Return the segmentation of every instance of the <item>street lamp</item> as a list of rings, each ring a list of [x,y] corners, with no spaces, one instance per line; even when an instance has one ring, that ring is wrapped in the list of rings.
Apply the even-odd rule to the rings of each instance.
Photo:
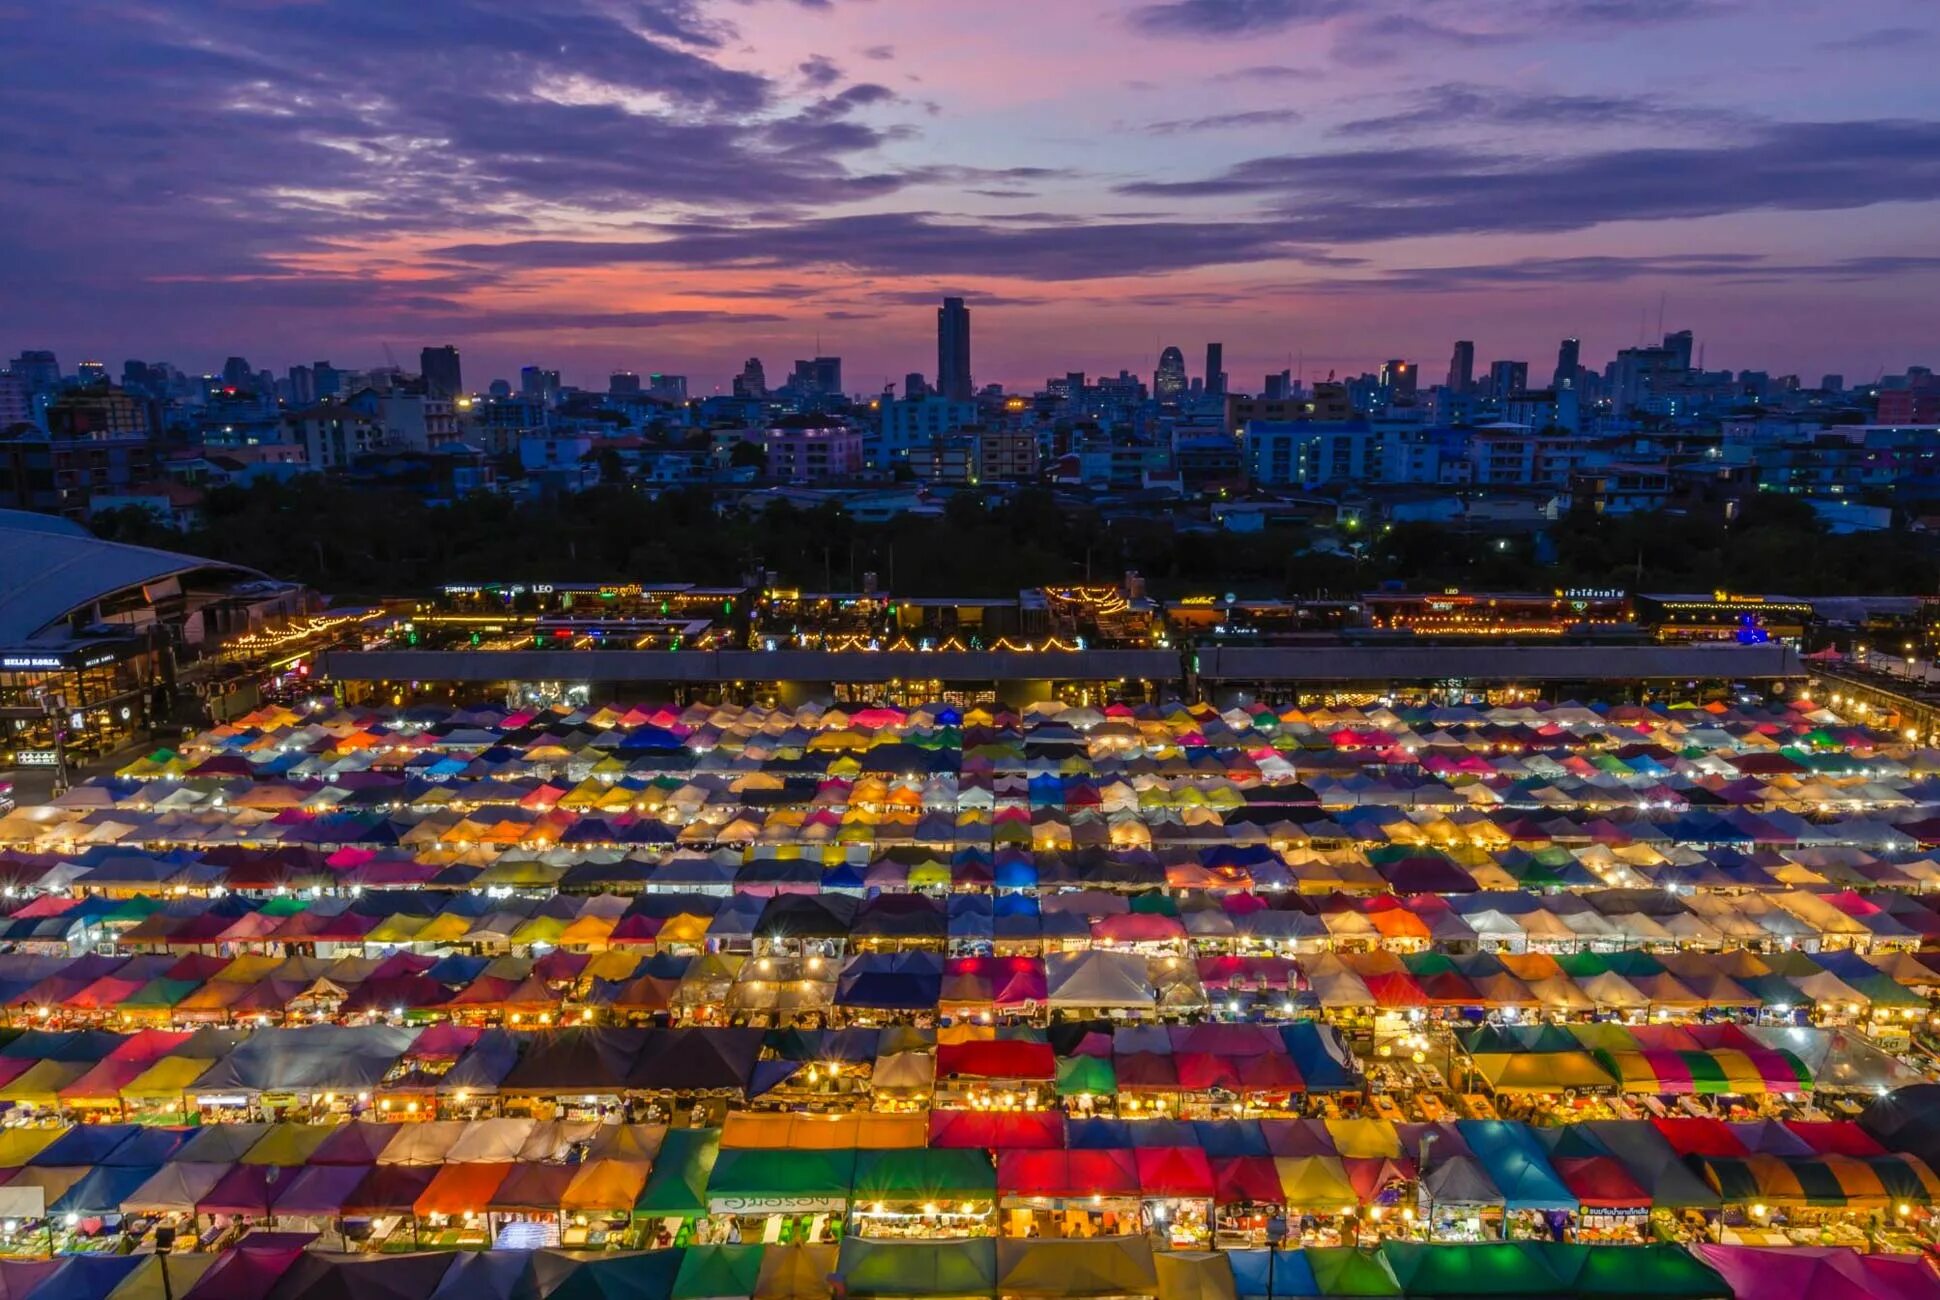
[[[1431,1242],[1435,1234],[1434,1210],[1432,1189],[1427,1180],[1429,1169],[1429,1155],[1432,1147],[1440,1135],[1434,1132],[1424,1132],[1420,1138],[1418,1156],[1417,1178],[1425,1213],[1428,1238]]]

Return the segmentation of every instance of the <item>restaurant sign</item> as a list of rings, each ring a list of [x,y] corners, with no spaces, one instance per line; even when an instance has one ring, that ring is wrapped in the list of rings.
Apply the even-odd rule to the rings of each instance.
[[[788,1196],[729,1195],[711,1197],[709,1203],[710,1213],[744,1216],[833,1213],[844,1213],[848,1206],[847,1198],[842,1196]]]

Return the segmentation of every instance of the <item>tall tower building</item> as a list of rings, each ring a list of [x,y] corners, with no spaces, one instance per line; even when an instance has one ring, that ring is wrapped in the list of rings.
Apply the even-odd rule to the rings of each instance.
[[[961,297],[946,297],[937,313],[937,340],[938,348],[937,391],[948,400],[964,402],[972,400],[970,314]]]
[[[733,378],[732,385],[733,395],[738,398],[764,398],[768,395],[764,369],[759,358],[750,357],[744,364],[741,373]]]
[[[1672,353],[1674,369],[1687,372],[1691,368],[1694,345],[1693,332],[1687,329],[1664,335],[1663,347]]]
[[[1527,392],[1528,366],[1527,361],[1499,360],[1490,365],[1489,396],[1499,401],[1506,401]]]
[[[1552,384],[1555,391],[1560,392],[1574,387],[1580,365],[1580,339],[1573,337],[1562,339],[1559,347],[1558,356]]]
[[[1211,342],[1206,345],[1206,364],[1204,384],[1204,392],[1210,396],[1223,396],[1227,388],[1227,381],[1223,366],[1223,343]]]
[[[1162,352],[1154,375],[1153,396],[1161,402],[1176,401],[1186,392],[1188,381],[1183,353],[1177,346],[1168,346]]]
[[[1389,401],[1410,402],[1417,393],[1417,369],[1404,359],[1391,359],[1383,364],[1380,373],[1380,385]]]
[[[455,398],[463,393],[462,375],[458,348],[452,345],[421,348],[420,373],[430,397]]]
[[[1473,387],[1475,352],[1474,341],[1460,340],[1455,343],[1447,377],[1447,386],[1457,393],[1464,393]]]

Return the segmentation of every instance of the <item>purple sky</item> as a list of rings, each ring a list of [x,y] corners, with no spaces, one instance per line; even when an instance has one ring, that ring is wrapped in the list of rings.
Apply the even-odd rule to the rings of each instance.
[[[852,390],[935,365],[932,305],[946,291],[972,299],[977,380],[1033,385],[1065,369],[1150,371],[1161,344],[1182,345],[1196,374],[1205,340],[1222,339],[1236,384],[1302,361],[1308,376],[1407,356],[1438,376],[1456,336],[1476,339],[1478,359],[1527,358],[1545,375],[1559,334],[1578,334],[1593,365],[1657,324],[1696,329],[1710,364],[1871,377],[1940,358],[1940,98],[1933,0],[439,0],[0,0],[0,348],[56,347],[64,363],[135,356],[209,370],[231,351],[273,368],[324,357],[350,367],[455,341],[473,386],[536,361],[592,386],[615,368],[685,372],[704,393],[758,354],[774,377],[815,347],[844,356]]]

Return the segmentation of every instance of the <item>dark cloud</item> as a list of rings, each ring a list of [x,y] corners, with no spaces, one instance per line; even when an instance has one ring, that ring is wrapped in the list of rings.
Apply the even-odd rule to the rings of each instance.
[[[1028,307],[1044,305],[1057,300],[1039,296],[994,294],[955,286],[945,286],[934,288],[875,290],[863,295],[870,300],[887,305],[912,306],[935,306],[944,296],[963,297],[970,308],[997,307]]]
[[[764,207],[788,211],[892,193],[907,183],[885,169],[856,164],[900,129],[862,118],[896,98],[868,82],[801,103],[769,78],[716,61],[737,32],[696,0],[442,0],[435,4],[335,0],[328,6],[260,0],[68,0],[11,11],[0,95],[0,265],[0,323],[44,329],[98,317],[98,302],[140,300],[144,283],[200,284],[205,300],[252,310],[278,300],[302,309],[307,275],[329,284],[327,272],[295,273],[296,258],[333,258],[361,244],[437,229],[519,232],[541,211],[737,213]],[[369,290],[345,311],[390,310]],[[810,80],[832,84],[811,59]]]
[[[797,268],[835,266],[869,274],[987,276],[1061,281],[1126,276],[1198,266],[1324,257],[1290,237],[1277,222],[1137,221],[1103,224],[1081,219],[1058,222],[973,222],[926,213],[880,213],[797,221],[775,226],[689,224],[661,227],[659,238],[631,242],[549,239],[524,239],[442,248],[436,255],[500,270],[560,269],[633,264],[693,267]]]
[[[1313,78],[1323,75],[1314,70],[1276,64],[1246,66],[1221,74],[1221,78],[1271,82]]]
[[[1129,19],[1134,28],[1152,35],[1221,38],[1268,33],[1333,17],[1350,10],[1350,0],[1170,0],[1166,3],[1145,4],[1132,10]]]
[[[714,325],[772,324],[788,318],[774,313],[728,313],[699,310],[635,311],[621,312],[525,311],[494,311],[483,317],[458,312],[442,320],[432,314],[406,319],[400,323],[423,332],[464,332],[475,336],[523,333],[560,333],[601,330],[646,330]]]
[[[858,321],[882,319],[882,313],[861,312],[843,309],[823,311],[822,315],[823,319],[835,321]]]
[[[1364,277],[1314,280],[1284,287],[1290,291],[1353,294],[1436,293],[1531,288],[1560,284],[1606,284],[1641,279],[1695,279],[1719,283],[1773,283],[1802,281],[1853,282],[1897,276],[1940,273],[1940,256],[1878,256],[1811,262],[1782,262],[1758,253],[1695,253],[1633,256],[1603,255],[1521,259],[1500,263],[1386,269]]]
[[[1829,48],[1850,51],[1881,51],[1902,52],[1915,50],[1935,39],[1932,29],[1900,26],[1889,26],[1858,32],[1830,43]]]
[[[1155,134],[1170,134],[1193,133],[1247,128],[1266,125],[1290,124],[1302,120],[1302,113],[1290,108],[1237,111],[1199,117],[1158,121],[1147,124],[1144,129]]]
[[[879,44],[863,48],[860,52],[865,58],[875,61],[886,61],[894,59],[896,54],[895,46],[888,44]]]
[[[1347,23],[1336,32],[1332,51],[1337,61],[1362,66],[1386,64],[1398,61],[1405,53],[1438,46],[1470,51],[1517,43],[1534,35],[1524,27],[1498,31],[1456,26],[1410,12],[1374,13]]]
[[[843,75],[841,68],[825,55],[815,54],[797,66],[797,70],[809,85],[819,88],[826,88],[841,80]]]
[[[1477,0],[1459,7],[1458,15],[1436,0],[1391,0],[1357,6],[1351,17],[1336,30],[1333,52],[1337,60],[1362,66],[1387,63],[1440,46],[1464,51],[1514,45],[1550,38],[1601,37],[1610,32],[1684,24],[1727,16],[1745,7],[1736,0]]]
[[[1330,133],[1347,137],[1409,133],[1482,124],[1531,128],[1581,128],[1642,122],[1706,123],[1721,126],[1730,118],[1714,113],[1701,114],[1655,97],[1560,93],[1451,82],[1428,87],[1405,98],[1406,106],[1395,112],[1350,120],[1334,127]]]
[[[1388,147],[1330,153],[1253,158],[1200,181],[1140,181],[1119,187],[1121,193],[1170,199],[1251,196],[1267,206],[1262,218],[1286,240],[1355,242],[1457,233],[1574,230],[1614,221],[1663,220],[1762,210],[1831,211],[1891,202],[1940,200],[1940,123],[1904,120],[1766,124],[1725,143],[1700,146],[1626,148],[1556,156],[1519,157],[1462,148]]]

